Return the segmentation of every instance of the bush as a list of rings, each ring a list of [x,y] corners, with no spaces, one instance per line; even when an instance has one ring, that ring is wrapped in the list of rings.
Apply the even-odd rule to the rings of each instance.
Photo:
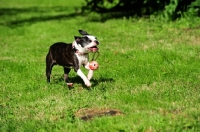
[[[199,15],[200,0],[155,0],[107,0],[86,0],[86,5],[82,8],[85,13],[87,11],[92,12],[96,12],[100,14],[110,14],[112,15],[107,15],[108,19],[112,17],[125,17],[123,16],[130,17],[136,16],[138,17],[154,15],[162,15],[165,19],[170,20],[174,20],[176,19],[185,16],[182,14],[188,15],[193,15],[191,16]],[[185,12],[189,12],[187,13],[185,14]]]

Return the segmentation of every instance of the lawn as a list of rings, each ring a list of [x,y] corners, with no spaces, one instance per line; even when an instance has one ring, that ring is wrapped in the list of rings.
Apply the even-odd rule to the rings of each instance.
[[[186,18],[171,22],[165,22],[154,19],[141,18],[139,19],[133,18],[109,19],[104,22],[100,21],[100,15],[94,13],[86,14],[80,14],[80,6],[85,2],[82,0],[67,2],[63,0],[56,1],[40,0],[26,2],[25,0],[13,1],[0,0],[0,92],[1,96],[0,101],[0,131],[4,132],[9,131],[15,132],[30,131],[73,131],[77,132],[102,131],[118,132],[141,131],[200,131],[200,31],[199,18]],[[56,42],[73,42],[74,36],[79,35],[78,30],[82,29],[96,36],[100,42],[99,49],[100,55],[98,59],[99,69],[94,72],[94,76],[91,82],[93,86],[89,89],[85,87],[83,82],[72,69],[70,73],[70,80],[74,82],[74,87],[70,90],[63,80],[63,68],[59,66],[55,66],[52,73],[50,85],[46,83],[45,67],[45,58],[50,45]],[[104,116],[95,116],[91,119],[86,121],[76,116],[77,111],[82,109],[87,109],[100,110],[111,109],[120,111],[122,113],[115,116],[108,114]],[[85,73],[88,71],[82,69]]]

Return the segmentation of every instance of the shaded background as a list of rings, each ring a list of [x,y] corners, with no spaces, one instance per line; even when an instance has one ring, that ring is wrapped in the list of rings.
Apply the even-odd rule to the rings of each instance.
[[[129,17],[138,17],[154,15],[161,15],[167,19],[172,20],[174,20],[183,16],[184,15],[196,16],[200,16],[200,9],[199,11],[200,4],[200,0],[84,0],[86,1],[86,5],[82,7],[83,12],[87,11],[92,12],[96,12],[102,14],[107,14],[107,18],[106,19],[112,18]]]
[[[65,3],[62,1],[57,1],[49,0],[48,2],[44,1],[35,1],[30,5],[27,0],[27,3],[23,2],[23,7],[20,6],[20,0],[15,2],[11,1],[2,0],[0,3],[0,25],[14,27],[12,26],[17,26],[25,24],[29,24],[43,21],[67,19],[72,18],[76,16],[87,16],[89,21],[95,21],[100,22],[115,18],[132,17],[154,17],[163,19],[169,21],[175,20],[182,17],[200,17],[200,0],[86,0],[66,1]],[[88,14],[96,14],[99,16],[88,16]],[[65,5],[67,3],[71,3],[69,4]]]

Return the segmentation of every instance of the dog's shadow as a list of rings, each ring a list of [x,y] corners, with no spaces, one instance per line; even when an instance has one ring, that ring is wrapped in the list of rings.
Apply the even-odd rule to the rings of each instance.
[[[100,77],[99,79],[91,79],[92,87],[94,87],[98,85],[100,83],[106,83],[104,82],[112,83],[116,81],[112,78],[104,78]],[[86,87],[82,79],[78,76],[73,76],[75,77],[69,77],[69,82],[72,82],[74,84],[81,84],[83,88],[89,89],[87,88],[89,87]],[[51,83],[56,84],[64,82],[64,80],[63,76],[57,74],[55,75],[51,78]],[[73,87],[69,87],[69,89],[73,89]]]

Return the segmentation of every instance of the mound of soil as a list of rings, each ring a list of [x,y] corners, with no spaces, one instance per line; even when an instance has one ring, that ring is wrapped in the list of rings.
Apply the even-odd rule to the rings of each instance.
[[[87,121],[93,119],[94,117],[109,116],[113,116],[122,115],[124,114],[120,111],[116,109],[112,109],[98,108],[83,108],[79,109],[76,113],[75,111],[75,116],[85,121]]]

